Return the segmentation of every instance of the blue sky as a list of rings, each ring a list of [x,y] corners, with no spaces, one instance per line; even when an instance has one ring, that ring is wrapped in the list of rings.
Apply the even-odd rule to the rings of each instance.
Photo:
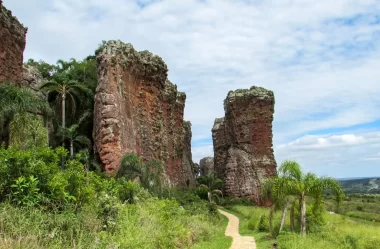
[[[335,177],[380,176],[380,0],[279,0],[273,1],[251,0],[115,0],[111,2],[104,0],[36,0],[32,1],[18,0],[3,0],[4,4],[29,28],[25,58],[41,59],[53,63],[60,59],[81,59],[93,52],[102,40],[117,39],[132,43],[138,51],[147,49],[163,58],[169,67],[169,79],[187,94],[185,118],[193,123],[193,153],[194,161],[213,155],[211,135],[211,130],[215,118],[224,116],[223,101],[229,90],[257,85],[273,90],[276,98],[273,139],[276,159],[279,164],[285,159],[296,159],[307,170],[322,175],[330,175]]]

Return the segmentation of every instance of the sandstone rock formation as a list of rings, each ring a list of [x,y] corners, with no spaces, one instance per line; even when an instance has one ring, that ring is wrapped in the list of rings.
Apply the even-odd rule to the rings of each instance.
[[[204,176],[213,171],[214,171],[214,158],[212,157],[206,157],[202,159],[201,159],[199,164],[200,166],[200,175],[203,176]]]
[[[32,66],[28,65],[24,65],[23,68],[22,76],[20,80],[20,84],[25,87],[30,88],[35,94],[35,95],[45,99],[47,98],[46,94],[42,91],[41,92],[40,87],[46,82],[43,78],[41,74],[38,69]]]
[[[274,157],[272,146],[272,125],[274,109],[274,96],[273,92],[260,87],[253,86],[249,89],[243,90],[230,91],[224,102],[225,118],[216,118],[212,131],[214,150],[214,167],[217,174],[225,183],[224,190],[226,195],[234,197],[250,197],[258,204],[262,204],[260,196],[262,182],[267,178],[276,174],[276,163]]]
[[[0,83],[5,81],[10,82],[18,82],[21,80],[23,71],[23,54],[25,47],[25,42],[27,30],[17,19],[16,17],[12,16],[12,13],[3,6],[2,1],[0,1]]]
[[[184,121],[183,125],[184,129],[184,142],[182,166],[183,171],[182,174],[185,180],[187,188],[188,187],[195,187],[195,177],[196,171],[194,162],[192,160],[191,143],[192,135],[191,126],[191,122],[187,121]]]
[[[184,124],[183,118],[186,95],[178,90],[167,78],[168,69],[163,60],[159,57],[147,51],[137,52],[131,44],[125,44],[120,41],[108,41],[97,52],[98,76],[98,84],[95,97],[93,137],[96,151],[105,170],[111,172],[118,170],[120,159],[127,153],[137,153],[145,161],[153,158],[161,160],[165,166],[164,170],[167,182],[177,186],[186,186],[186,182],[193,183],[195,178],[189,172],[189,162],[183,163],[183,159],[189,156],[188,152],[191,145],[187,140],[185,147],[185,138],[190,128]]]

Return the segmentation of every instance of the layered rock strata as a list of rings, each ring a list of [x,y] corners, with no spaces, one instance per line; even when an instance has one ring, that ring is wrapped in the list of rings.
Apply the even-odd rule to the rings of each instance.
[[[0,82],[7,82],[18,83],[22,79],[23,69],[23,53],[25,48],[26,40],[25,42],[27,30],[12,14],[11,11],[7,9],[3,6],[2,1],[0,1]]]
[[[185,152],[191,144],[185,142],[185,138],[189,128],[183,120],[186,95],[177,90],[177,86],[171,83],[167,78],[168,71],[167,66],[161,58],[147,51],[137,52],[131,44],[126,44],[119,41],[108,41],[97,52],[98,78],[98,84],[95,97],[93,137],[96,151],[105,170],[112,173],[118,169],[121,157],[128,153],[137,153],[144,162],[152,158],[162,160],[164,166],[165,178],[168,184],[179,186],[186,186],[194,181],[193,176],[189,172],[189,165],[183,163],[184,158],[188,156]]]
[[[243,90],[230,91],[224,101],[225,117],[215,119],[214,125],[212,131],[214,150],[214,168],[218,176],[225,181],[224,191],[226,195],[233,197],[251,197],[258,205],[262,204],[260,193],[262,184],[265,179],[276,174],[276,163],[273,152],[272,146],[272,125],[275,101],[273,92],[260,87],[253,86],[249,89]]]

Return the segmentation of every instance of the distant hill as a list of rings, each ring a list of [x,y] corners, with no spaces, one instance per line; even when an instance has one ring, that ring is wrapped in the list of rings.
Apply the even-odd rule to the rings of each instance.
[[[357,193],[376,194],[380,194],[380,177],[373,177],[369,178],[361,178],[341,179],[337,179],[341,184],[346,193]]]

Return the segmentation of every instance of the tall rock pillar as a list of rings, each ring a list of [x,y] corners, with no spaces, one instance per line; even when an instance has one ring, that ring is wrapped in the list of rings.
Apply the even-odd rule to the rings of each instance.
[[[224,101],[225,117],[216,119],[212,130],[214,149],[214,167],[217,174],[225,182],[224,191],[226,195],[233,197],[250,197],[258,204],[262,204],[261,197],[261,185],[265,179],[276,174],[276,163],[272,147],[272,125],[274,109],[274,96],[273,92],[260,87],[253,87],[243,90],[230,91]]]

